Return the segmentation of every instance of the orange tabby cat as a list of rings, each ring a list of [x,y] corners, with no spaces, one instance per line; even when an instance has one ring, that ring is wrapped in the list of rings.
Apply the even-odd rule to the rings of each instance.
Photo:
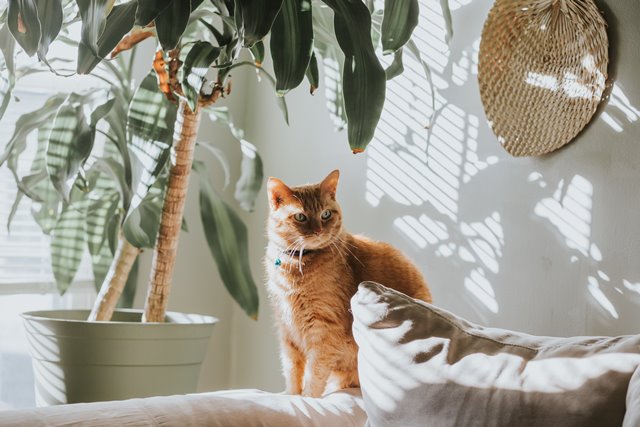
[[[317,397],[331,390],[359,386],[357,367],[357,347],[351,332],[352,316],[349,310],[351,298],[356,291],[359,283],[366,280],[375,281],[398,290],[410,296],[431,302],[430,292],[419,270],[399,251],[387,244],[350,234],[342,228],[342,213],[335,197],[340,171],[334,170],[319,184],[290,188],[277,178],[269,178],[268,185],[270,208],[267,229],[269,241],[266,251],[265,261],[268,277],[268,294],[273,305],[281,342],[281,358],[287,393]]]

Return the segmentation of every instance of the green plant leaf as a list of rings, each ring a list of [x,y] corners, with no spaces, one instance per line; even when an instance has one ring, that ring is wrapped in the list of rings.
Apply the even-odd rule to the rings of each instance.
[[[105,147],[105,154],[121,158],[122,167],[124,168],[124,180],[130,191],[132,187],[132,168],[127,139],[127,113],[132,96],[126,96],[122,97],[114,106],[110,113],[106,115],[104,119],[109,124],[109,133],[114,138],[108,138],[108,143]]]
[[[126,181],[126,176],[124,167],[117,161],[110,157],[105,158],[98,158],[91,166],[90,172],[94,170],[104,173],[117,185],[117,190],[120,196],[124,210],[128,209],[131,199],[131,189]]]
[[[155,18],[155,24],[157,35],[163,50],[168,51],[175,48],[178,44],[182,35],[186,29],[191,11],[191,0],[172,0],[170,4]]]
[[[66,94],[57,94],[47,99],[42,107],[29,113],[24,114],[17,119],[12,137],[7,144],[4,152],[0,157],[0,166],[6,161],[12,158],[16,159],[25,149],[28,135],[35,130],[51,121],[60,106],[66,98]]]
[[[200,175],[200,207],[201,217],[208,245],[218,267],[219,273],[227,290],[249,316],[257,318],[259,303],[257,289],[251,273],[249,263],[248,238],[246,226],[239,217],[222,199],[216,192],[208,180],[206,173],[206,168],[203,163],[197,161],[193,163],[194,170]]]
[[[36,2],[36,0],[9,0],[8,7],[7,24],[16,41],[29,56],[33,56],[38,50],[41,34],[40,24]]]
[[[222,16],[233,17],[234,13],[234,0],[211,0],[211,4],[212,3],[216,9],[216,13]]]
[[[41,36],[38,48],[38,56],[41,61],[46,61],[46,55],[48,51],[50,43],[57,37],[61,29],[63,21],[63,10],[60,0],[37,0],[36,2],[40,24]]]
[[[312,52],[311,58],[305,74],[310,85],[310,94],[314,94],[319,87],[320,83],[319,82],[319,71],[317,59],[315,53]]]
[[[264,62],[265,56],[265,49],[264,42],[260,40],[254,44],[254,45],[250,47],[250,51],[256,65],[260,66]]]
[[[29,198],[33,201],[42,202],[43,200],[38,193],[37,189],[42,181],[48,181],[48,175],[46,170],[41,170],[37,172],[23,176],[17,183],[17,186],[21,193]]]
[[[91,131],[86,121],[81,107],[75,107],[70,103],[65,103],[58,111],[54,120],[46,152],[46,161],[48,174],[53,185],[63,198],[68,201],[72,186],[69,181],[73,178],[74,182],[83,159],[83,154],[87,151],[86,147],[92,145]]]
[[[195,11],[203,2],[205,0],[191,0],[191,4],[190,6],[191,12]]]
[[[69,185],[70,180],[75,178],[82,164],[86,161],[90,154],[94,143],[97,122],[113,107],[114,99],[110,97],[104,99],[105,91],[98,91],[85,96],[70,95],[67,102],[60,107],[53,122],[46,151],[46,163],[49,176],[53,185],[60,193],[64,199],[68,200],[71,189]],[[83,109],[84,104],[95,105],[89,120],[85,117]]]
[[[452,16],[449,5],[449,0],[440,0],[440,3],[442,11],[445,24],[445,41],[449,44],[453,36]]]
[[[370,9],[371,13],[371,33],[372,43],[375,49],[377,49],[380,43],[382,22],[384,18],[384,10],[380,9],[374,9]]]
[[[134,246],[140,248],[154,248],[160,224],[167,179],[166,174],[159,177],[147,193],[145,197],[129,214],[126,218],[123,225],[123,230],[125,238]]]
[[[118,212],[109,222],[107,226],[107,241],[109,249],[112,255],[115,256],[116,251],[118,243],[119,235],[121,229],[123,214]]]
[[[244,138],[244,132],[236,127],[233,122],[229,111],[227,107],[209,107],[209,116],[212,121],[226,125],[229,129],[231,133],[239,142],[242,156],[240,177],[237,182],[234,196],[243,210],[250,212],[254,210],[255,201],[261,187],[264,178],[262,160],[255,146]],[[208,148],[213,150],[215,148],[204,145]]]
[[[237,182],[234,196],[243,210],[250,212],[254,210],[256,198],[260,190],[264,176],[263,171],[263,165],[262,160],[255,146],[242,138],[240,141],[242,156],[240,177]]]
[[[72,282],[76,274],[81,262],[85,247],[86,231],[86,217],[89,200],[88,198],[81,198],[71,203],[66,203],[52,232],[52,236],[50,245],[51,249],[51,257],[52,269],[60,294],[64,294]],[[79,191],[74,185],[75,191]]]
[[[92,202],[88,207],[86,221],[86,235],[89,251],[91,255],[99,255],[107,239],[108,225],[110,221],[115,215],[120,203],[120,197],[118,193],[113,191],[103,195],[97,200]]]
[[[343,73],[343,88],[345,109],[348,120],[348,136],[350,147],[354,153],[362,152],[373,137],[384,105],[386,85],[386,75],[375,53],[371,38],[371,20],[369,11],[365,4],[359,1],[323,0],[335,12],[334,23],[336,37],[345,57]]]
[[[423,68],[424,73],[430,88],[431,96],[431,107],[435,112],[435,87],[432,78],[430,69],[428,65],[421,57],[420,51],[417,46],[413,40],[409,40],[406,45],[406,47],[411,54],[419,61]]]
[[[205,149],[216,158],[219,162],[223,169],[224,177],[224,183],[223,188],[225,188],[229,185],[230,177],[230,170],[227,158],[226,157],[224,151],[207,143],[201,142],[196,142],[197,146]]]
[[[276,79],[276,92],[281,95],[298,86],[303,80],[310,61],[313,50],[313,24],[311,2],[307,0],[284,0],[281,8],[272,26],[270,43],[274,72]]]
[[[141,26],[145,26],[152,22],[162,11],[168,7],[172,0],[142,0],[139,4],[135,13],[135,25]]]
[[[163,177],[169,157],[177,111],[176,105],[168,101],[158,89],[155,75],[152,71],[140,85],[133,98],[129,109],[127,125],[130,155],[132,163],[132,183],[133,195],[123,227],[124,235],[130,243],[139,248],[155,246],[167,177]]]
[[[42,230],[44,234],[50,234],[57,222],[60,208],[60,200],[57,196],[55,189],[49,194],[56,195],[55,199],[51,198],[50,200],[45,199],[43,202],[32,202],[31,207],[31,212],[32,216]],[[47,179],[46,182],[50,182]]]
[[[99,52],[98,41],[100,36],[106,28],[107,17],[113,5],[113,0],[76,0],[82,22],[81,37],[81,42],[96,56],[100,56]]]
[[[11,34],[7,25],[5,23],[0,29],[0,119],[2,118],[11,99],[11,94],[15,85],[15,64],[14,60],[15,52],[15,40]]]
[[[235,0],[235,12],[234,16],[240,42],[243,47],[249,48],[262,39],[269,33],[275,18],[281,7],[283,0]]]
[[[403,59],[403,49],[401,48],[394,52],[394,59],[392,63],[385,69],[386,79],[390,80],[396,77],[401,74],[404,70]]]
[[[132,167],[132,196],[127,216],[141,203],[164,169],[169,157],[177,111],[177,106],[167,100],[158,88],[155,73],[151,72],[147,75],[138,88],[130,104],[127,122],[127,135],[129,151]],[[135,244],[130,238],[130,243]]]
[[[101,62],[103,58],[106,58],[122,39],[132,28],[134,24],[135,14],[138,4],[138,0],[133,0],[126,3],[114,6],[107,17],[104,30],[100,35],[97,41],[98,54],[96,55],[85,43],[81,41],[78,46],[78,55],[77,70],[78,74],[88,74]]]
[[[35,158],[32,163],[30,172],[32,176],[37,176],[41,177],[39,180],[31,185],[26,181],[28,177],[23,178],[18,188],[32,199],[31,208],[31,212],[32,216],[45,234],[49,234],[57,222],[61,201],[58,193],[50,181],[46,170],[45,155],[50,132],[52,125],[49,123],[38,129],[38,144]],[[25,187],[28,187],[28,191],[25,191]]]
[[[196,111],[200,92],[204,84],[206,73],[209,71],[210,67],[220,54],[222,48],[216,47],[205,41],[200,41],[193,44],[184,61],[183,77],[182,84],[183,90],[187,99],[188,104],[192,111]]]
[[[207,22],[203,19],[199,19],[198,21],[208,29],[214,37],[219,46],[223,46],[227,44],[230,40],[229,40],[213,25]]]
[[[419,7],[418,0],[404,0],[400,1],[394,0],[385,0],[384,7],[384,15],[381,30],[381,37],[383,53],[388,54],[395,52],[407,43],[418,23],[419,13]]]

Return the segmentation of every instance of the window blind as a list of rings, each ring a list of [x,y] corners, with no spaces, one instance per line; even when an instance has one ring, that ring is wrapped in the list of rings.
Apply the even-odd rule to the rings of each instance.
[[[0,293],[41,292],[55,290],[55,282],[51,268],[50,237],[44,234],[31,215],[31,200],[24,196],[12,221],[10,230],[7,230],[7,223],[17,192],[15,182],[10,170],[4,165],[0,169]],[[4,150],[13,133],[16,120],[22,115],[42,106],[50,94],[24,91],[14,92],[14,97],[0,122],[0,150]],[[27,148],[20,158],[18,165],[18,172],[21,177],[28,172],[37,150],[37,131],[28,136]],[[87,251],[74,281],[86,282],[92,280],[91,264]]]

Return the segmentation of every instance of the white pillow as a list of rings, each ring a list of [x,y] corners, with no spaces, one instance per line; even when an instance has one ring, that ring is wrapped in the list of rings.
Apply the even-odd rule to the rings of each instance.
[[[378,427],[444,426],[549,427],[621,426],[625,417],[627,393],[631,377],[640,365],[640,336],[555,338],[533,336],[500,329],[484,328],[463,320],[448,312],[373,282],[363,282],[350,302],[354,318],[353,333],[359,346],[358,363],[361,388],[370,425]],[[635,405],[628,412],[638,414],[638,393],[627,399]],[[628,418],[625,426],[637,426]]]

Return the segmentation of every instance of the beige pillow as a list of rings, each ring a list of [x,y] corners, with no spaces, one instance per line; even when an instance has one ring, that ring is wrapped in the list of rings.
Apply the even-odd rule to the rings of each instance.
[[[448,312],[372,282],[363,282],[351,302],[354,319],[353,332],[359,347],[358,361],[361,387],[370,424],[375,427],[412,426],[553,427],[622,426],[627,405],[631,405],[625,427],[637,427],[639,399],[638,395],[640,375],[636,374],[628,397],[627,392],[631,378],[640,365],[640,336],[555,338],[551,337],[538,337],[500,329],[482,327],[463,320]]]

